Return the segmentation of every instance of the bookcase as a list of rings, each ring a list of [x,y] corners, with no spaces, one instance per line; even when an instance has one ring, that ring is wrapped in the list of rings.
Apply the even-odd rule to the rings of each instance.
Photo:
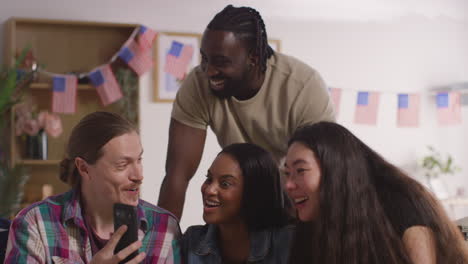
[[[56,20],[22,18],[11,18],[5,24],[4,53],[5,63],[12,64],[17,54],[26,47],[30,48],[37,62],[45,71],[59,74],[80,73],[86,73],[98,66],[109,62],[112,56],[116,54],[138,25],[130,24]],[[63,158],[67,141],[72,129],[84,115],[98,110],[117,112],[125,115],[125,111],[118,102],[104,107],[101,103],[95,88],[88,83],[78,84],[77,97],[77,111],[73,114],[59,114],[62,122],[63,130],[62,134],[56,138],[48,137],[47,143],[48,155],[46,160],[26,159],[25,154],[25,142],[22,137],[15,135],[15,116],[13,110],[11,115],[9,136],[10,140],[9,152],[10,166],[23,165],[30,173],[30,177],[25,186],[24,193],[23,206],[42,199],[43,186],[52,187],[52,195],[66,191],[70,188],[59,180],[59,163]],[[52,91],[52,81],[50,75],[39,72],[36,78],[26,90],[26,96],[30,97],[37,106],[37,110],[46,110],[51,111]],[[134,121],[138,124],[138,88],[128,100],[133,100],[132,104],[137,117]],[[125,64],[117,60],[111,64],[113,69],[122,68],[127,68]]]

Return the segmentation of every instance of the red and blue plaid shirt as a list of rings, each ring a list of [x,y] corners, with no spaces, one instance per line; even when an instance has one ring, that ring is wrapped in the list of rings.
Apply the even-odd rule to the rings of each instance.
[[[10,230],[6,255],[5,263],[88,263],[92,260],[91,237],[91,231],[86,228],[79,200],[79,192],[72,190],[63,194],[47,198],[22,210],[13,221]],[[140,222],[139,238],[143,244],[140,250],[146,252],[146,257],[142,263],[165,263],[172,264],[181,262],[179,240],[181,234],[179,226],[175,217],[167,211],[140,199],[138,207],[138,215]]]

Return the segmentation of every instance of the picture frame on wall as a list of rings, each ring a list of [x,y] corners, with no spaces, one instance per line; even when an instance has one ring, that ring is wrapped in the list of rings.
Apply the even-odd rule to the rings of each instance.
[[[279,52],[281,52],[281,41],[278,39],[268,39],[268,43],[273,50]]]
[[[154,102],[171,102],[174,100],[178,90],[183,81],[191,70],[195,67],[200,64],[200,57],[199,53],[201,36],[200,34],[190,33],[164,32],[159,32],[154,47],[154,53],[153,53],[155,64],[153,75],[154,83]]]

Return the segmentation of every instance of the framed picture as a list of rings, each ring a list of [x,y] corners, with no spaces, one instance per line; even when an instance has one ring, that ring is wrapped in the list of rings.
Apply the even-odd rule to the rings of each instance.
[[[154,102],[171,102],[173,101],[182,82],[190,71],[200,63],[200,58],[199,54],[201,34],[166,32],[160,32],[157,37],[154,52],[153,54],[155,63],[153,76],[154,80]]]
[[[273,50],[279,52],[281,52],[281,41],[277,39],[268,39],[268,43]]]

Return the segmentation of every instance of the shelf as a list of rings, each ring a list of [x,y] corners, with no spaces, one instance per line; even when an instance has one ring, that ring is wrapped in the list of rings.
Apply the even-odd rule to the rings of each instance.
[[[88,72],[97,66],[109,63],[110,59],[118,52],[138,25],[81,21],[53,20],[19,18],[12,18],[7,21],[3,39],[4,45],[4,61],[8,64],[14,63],[16,54],[19,54],[24,47],[30,47],[34,57],[39,65],[45,65],[46,72],[37,71],[36,79],[24,91],[25,98],[32,103],[36,111],[50,111],[53,103],[53,78],[50,73],[83,73]],[[85,115],[97,111],[109,111],[123,114],[126,110],[119,104],[114,104],[103,106],[96,89],[91,83],[77,84],[76,103],[76,111],[72,114],[59,114],[62,124],[63,131],[61,135],[55,138],[48,138],[48,160],[40,160],[28,159],[26,155],[26,141],[22,138],[16,136],[15,126],[11,125],[9,133],[9,146],[10,166],[21,165],[28,169],[29,177],[24,186],[24,195],[21,208],[44,198],[42,187],[46,184],[51,185],[54,194],[62,193],[71,188],[57,177],[61,160],[64,156],[69,137],[73,129]],[[136,113],[137,122],[139,106],[138,90],[136,90],[133,97],[130,97],[131,104]],[[11,110],[10,125],[15,123],[15,112]],[[125,66],[122,62],[114,64],[116,69]]]
[[[58,160],[20,160],[16,163],[20,164],[25,165],[57,165],[62,161]]]
[[[44,89],[48,89],[46,90],[52,89],[52,84],[50,83],[33,83],[31,84],[30,85],[30,89],[38,89],[36,90]],[[89,84],[78,84],[77,87],[78,90],[95,90],[94,86],[93,86]]]

